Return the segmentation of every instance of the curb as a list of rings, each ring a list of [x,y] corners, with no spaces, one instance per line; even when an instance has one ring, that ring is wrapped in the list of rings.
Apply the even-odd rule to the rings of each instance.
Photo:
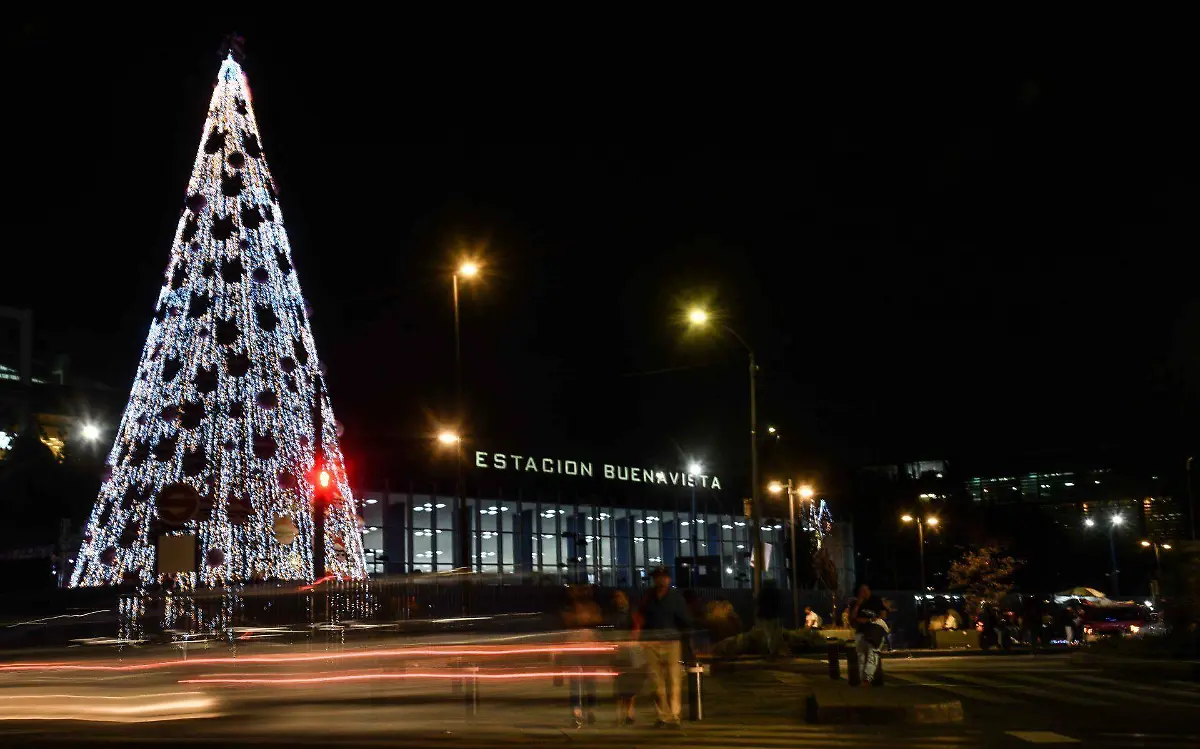
[[[833,704],[824,706],[816,694],[810,694],[806,701],[805,711],[807,723],[826,724],[941,724],[962,722],[964,718],[961,702],[957,700],[922,704],[883,706]]]

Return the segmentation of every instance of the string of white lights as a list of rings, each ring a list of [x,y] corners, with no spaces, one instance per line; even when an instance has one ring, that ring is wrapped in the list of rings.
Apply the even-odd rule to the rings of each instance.
[[[172,576],[185,587],[262,579],[313,579],[310,471],[318,438],[342,503],[329,509],[325,542],[327,571],[344,579],[366,576],[358,513],[362,511],[348,484],[336,428],[274,186],[262,149],[248,84],[238,63],[231,56],[223,62],[210,104],[165,277],[130,396],[108,459],[109,471],[93,508],[70,584],[84,586],[165,580],[155,567],[156,499],[164,487],[176,483],[190,484],[211,507],[211,518],[189,520],[184,529],[199,538],[198,571]],[[322,434],[313,434],[313,403],[322,409]]]

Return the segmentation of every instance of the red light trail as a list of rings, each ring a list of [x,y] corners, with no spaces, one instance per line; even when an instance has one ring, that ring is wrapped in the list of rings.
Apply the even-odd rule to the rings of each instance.
[[[408,657],[416,656],[485,657],[531,655],[551,655],[581,653],[612,653],[620,646],[616,643],[602,645],[563,645],[529,646],[519,648],[478,646],[466,648],[450,646],[431,648],[405,648],[382,650],[369,650],[311,655],[244,656],[240,657],[196,658],[121,665],[103,665],[74,662],[0,663],[0,672],[70,671],[133,672],[197,665],[298,663],[351,659]]]
[[[199,684],[296,685],[379,680],[438,679],[521,680],[557,678],[615,678],[618,674],[614,671],[553,671],[501,673],[458,671],[397,673],[383,674],[345,674],[333,676],[280,678],[270,677],[256,677],[242,678],[224,677],[184,679],[178,681],[182,684]]]

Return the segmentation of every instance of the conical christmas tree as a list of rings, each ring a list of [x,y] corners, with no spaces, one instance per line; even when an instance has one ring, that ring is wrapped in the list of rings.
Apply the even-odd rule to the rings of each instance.
[[[262,150],[245,74],[231,53],[221,66],[177,229],[163,287],[130,396],[108,462],[109,471],[90,517],[70,585],[89,586],[172,577],[182,584],[213,584],[271,578],[292,580],[313,579],[313,465],[318,458],[331,475],[334,494],[345,499],[329,509],[325,529],[325,570],[340,577],[362,578],[365,570],[356,501],[352,498],[317,354],[273,183]],[[155,549],[170,536],[196,539],[194,572],[163,564]]]

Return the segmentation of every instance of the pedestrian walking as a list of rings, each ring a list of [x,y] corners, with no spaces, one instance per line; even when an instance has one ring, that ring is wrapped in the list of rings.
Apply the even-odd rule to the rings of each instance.
[[[640,645],[636,643],[639,633],[638,616],[632,611],[628,597],[623,591],[617,590],[612,593],[612,613],[609,619],[615,636],[622,643],[618,648],[612,664],[618,675],[613,683],[617,707],[617,724],[621,726],[635,724],[635,701],[645,682],[644,658]]]
[[[670,573],[665,567],[658,567],[652,574],[654,586],[641,602],[640,613],[642,621],[641,638],[655,690],[657,718],[655,727],[679,728],[681,709],[681,641],[693,625],[686,603],[680,593],[672,588]]]
[[[885,604],[880,598],[873,595],[870,588],[866,583],[862,583],[859,587],[851,618],[855,629],[855,643],[861,681],[862,686],[869,686],[874,678],[879,662],[881,645],[889,630],[885,620],[886,612]]]
[[[570,700],[573,722],[576,728],[595,723],[596,687],[595,677],[584,675],[598,665],[595,656],[582,653],[570,653],[563,658],[564,666],[573,674],[570,678]],[[602,614],[591,585],[578,585],[568,587],[568,602],[563,612],[564,625],[570,632],[568,643],[588,643],[598,640],[595,628],[602,624]]]

